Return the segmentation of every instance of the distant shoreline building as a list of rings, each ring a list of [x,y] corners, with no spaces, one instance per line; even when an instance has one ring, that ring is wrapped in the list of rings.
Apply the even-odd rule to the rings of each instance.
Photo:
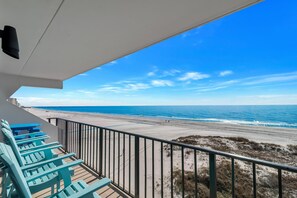
[[[14,105],[18,106],[19,108],[20,106],[20,104],[17,100],[17,98],[11,98],[7,99],[7,101]]]

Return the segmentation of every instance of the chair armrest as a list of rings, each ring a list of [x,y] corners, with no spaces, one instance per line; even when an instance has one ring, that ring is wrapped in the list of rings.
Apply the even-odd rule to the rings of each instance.
[[[45,147],[47,148],[42,148],[31,151],[29,151],[21,153],[21,156],[24,156],[38,152],[42,152],[43,151],[55,149],[60,148],[63,146],[61,145],[53,145],[55,146]]]
[[[25,148],[19,151],[22,152],[20,153],[32,150],[34,150],[42,148],[46,148],[52,146],[58,145],[60,143],[58,142],[51,142],[53,143],[44,144],[33,147],[27,148]]]
[[[28,143],[40,140],[48,139],[51,137],[47,136],[42,136],[44,137],[38,137],[22,140],[20,140],[16,141],[17,145]]]
[[[40,178],[44,176],[58,171],[62,169],[68,168],[79,165],[83,163],[83,160],[77,160],[69,163],[63,164],[65,165],[58,166],[54,168],[48,170],[41,173],[36,174],[26,178],[26,181],[29,182],[34,180],[38,178]]]
[[[99,189],[110,184],[111,182],[111,180],[107,178],[104,178],[92,184],[86,188],[80,191],[76,194],[73,196],[78,197],[83,197],[95,192]]]
[[[23,171],[34,168],[42,166],[46,164],[54,162],[60,160],[72,157],[76,154],[74,153],[68,153],[70,154],[66,154],[62,156],[56,157],[52,159],[40,162],[34,164],[21,167],[22,171]]]
[[[40,137],[45,136],[46,136],[46,133],[41,131],[39,132],[27,133],[19,135],[14,135],[15,140],[17,138],[27,138],[25,137],[29,136],[29,138],[34,138],[36,136]]]

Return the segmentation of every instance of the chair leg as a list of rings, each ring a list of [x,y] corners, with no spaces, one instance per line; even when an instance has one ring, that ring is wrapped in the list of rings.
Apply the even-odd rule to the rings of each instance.
[[[60,189],[60,179],[58,179],[57,184],[57,193]]]
[[[52,186],[51,187],[51,194],[54,194],[55,193],[55,189],[54,191],[55,188],[54,185]]]

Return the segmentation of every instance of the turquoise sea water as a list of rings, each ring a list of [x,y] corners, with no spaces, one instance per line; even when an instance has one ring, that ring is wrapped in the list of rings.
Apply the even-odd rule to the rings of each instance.
[[[129,115],[151,117],[156,117],[166,119],[175,119],[188,120],[200,122],[218,122],[235,124],[246,125],[252,125],[276,127],[297,128],[297,105],[249,105],[245,106],[62,106],[40,107],[36,107],[42,109],[62,111],[96,113],[108,114]]]

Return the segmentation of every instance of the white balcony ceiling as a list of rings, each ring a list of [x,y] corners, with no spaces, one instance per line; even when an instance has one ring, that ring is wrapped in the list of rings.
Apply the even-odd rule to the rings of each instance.
[[[19,36],[20,56],[19,60],[14,59],[1,52],[0,57],[0,73],[29,77],[62,81],[76,75],[146,47],[162,40],[203,24],[251,5],[260,1],[258,0],[63,0],[0,0],[0,30],[5,25],[10,25],[15,27]]]

